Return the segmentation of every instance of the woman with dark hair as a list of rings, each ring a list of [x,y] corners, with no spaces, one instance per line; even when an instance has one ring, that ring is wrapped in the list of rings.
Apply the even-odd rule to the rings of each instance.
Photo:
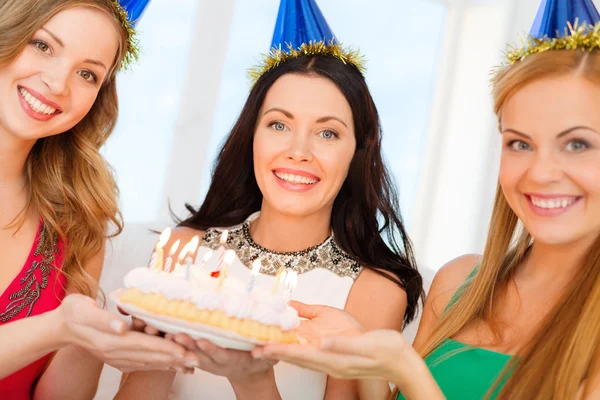
[[[292,298],[305,302],[323,304],[345,309],[370,329],[400,329],[414,318],[422,291],[421,278],[415,267],[412,250],[400,217],[395,189],[382,160],[379,117],[363,76],[357,66],[326,55],[300,55],[267,72],[259,78],[252,90],[238,120],[225,142],[216,160],[211,184],[204,202],[197,210],[188,205],[191,216],[181,222],[169,240],[185,242],[198,235],[203,238],[202,251],[219,248],[224,226],[229,231],[227,246],[236,250],[241,261],[230,268],[229,273],[247,280],[249,263],[258,256],[265,262],[257,283],[262,286],[272,282],[280,267],[295,269],[299,273],[297,290]],[[220,349],[206,341],[199,341],[197,350],[201,360],[198,368],[225,377],[220,380],[208,374],[191,377],[181,376],[174,386],[178,399],[208,394],[220,399],[252,395],[259,398],[277,397],[277,385],[285,399],[352,398],[357,396],[354,383],[327,379],[325,375],[307,371],[288,365],[278,365],[274,370],[271,364],[251,358],[249,353]],[[175,377],[175,373],[162,372],[136,372],[128,376],[120,394],[139,396],[141,390],[164,398]]]
[[[203,238],[196,259],[223,245],[236,251],[238,258],[228,269],[228,275],[248,281],[252,261],[259,257],[263,266],[255,281],[258,287],[281,286],[282,275],[294,270],[299,277],[292,299],[345,309],[369,329],[391,329],[399,331],[414,318],[422,290],[422,284],[398,209],[397,195],[381,156],[381,133],[378,113],[363,76],[360,58],[342,48],[329,32],[330,41],[309,41],[306,37],[274,39],[274,48],[279,43],[305,43],[296,49],[290,44],[288,51],[276,50],[254,71],[255,83],[237,121],[217,157],[210,186],[204,202],[198,209],[188,206],[191,214],[174,229],[169,242],[187,242],[195,236]],[[356,382],[331,379],[325,374],[302,369],[292,365],[253,359],[250,352],[221,349],[205,339],[195,342],[185,335],[178,335],[173,339],[196,353],[201,361],[195,366],[204,371],[191,376],[162,371],[133,373],[126,377],[117,398],[166,398],[170,390],[175,398],[230,399],[350,399],[359,397]],[[305,33],[314,23],[299,30],[297,19],[319,11],[314,1],[305,1],[310,7],[294,14],[293,33]],[[285,22],[292,3],[282,2],[278,23]],[[321,327],[334,334],[337,328],[324,320]],[[325,21],[320,13],[315,20]]]

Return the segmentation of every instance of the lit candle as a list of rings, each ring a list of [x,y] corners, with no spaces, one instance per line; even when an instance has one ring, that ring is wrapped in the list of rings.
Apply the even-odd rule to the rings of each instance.
[[[271,293],[275,294],[278,292],[280,284],[284,280],[287,273],[286,268],[282,266],[277,272],[276,275],[276,279],[273,286]]]
[[[155,269],[162,272],[163,267],[164,253],[163,248],[169,240],[171,233],[171,229],[167,227],[161,234],[159,239],[152,254],[149,266],[150,269]]]
[[[189,273],[191,274],[193,279],[197,276],[196,273],[200,273],[200,272],[202,268],[208,261],[212,256],[213,255],[213,251],[212,250],[208,250],[204,255],[201,260],[199,264],[193,265],[192,264],[193,270]]]
[[[218,250],[218,257],[217,266],[216,270],[219,271],[222,269],[222,266],[224,258],[225,249],[224,245],[226,244],[228,236],[228,230],[224,230],[220,238],[220,246]]]
[[[166,272],[171,272],[171,268],[173,261],[172,256],[173,258],[173,256],[177,250],[180,244],[180,240],[178,239],[172,246],[169,252],[169,256],[167,258],[165,263],[164,270]]]
[[[227,276],[229,266],[232,264],[236,254],[234,250],[228,250],[225,252],[224,259],[224,267],[223,269],[219,271],[218,280],[219,278],[218,284],[218,288],[220,288],[223,284],[224,280]]]
[[[185,262],[184,260],[186,267],[185,275],[186,281],[190,279],[192,263],[193,263],[193,254],[195,253],[199,243],[199,239],[198,236],[194,236],[194,237],[186,246],[187,249],[185,257]]]
[[[189,243],[186,243],[183,247],[178,256],[175,264],[174,271],[179,271],[180,268],[182,268],[182,264],[185,256],[187,256]]]
[[[252,264],[252,268],[250,280],[248,285],[248,289],[247,289],[249,293],[252,292],[255,282],[256,277],[258,276],[262,267],[262,265],[259,259],[258,258],[254,260]]]
[[[197,265],[198,268],[202,268],[208,261],[212,256],[213,255],[213,251],[212,250],[208,250],[204,255],[201,260],[200,264]]]
[[[286,302],[286,303],[290,301],[292,293],[297,284],[297,278],[298,274],[295,270],[291,270],[287,272],[284,283],[285,289],[284,294],[284,298]]]

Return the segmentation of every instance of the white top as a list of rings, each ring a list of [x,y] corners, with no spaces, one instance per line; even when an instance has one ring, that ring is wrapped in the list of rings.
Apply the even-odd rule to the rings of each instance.
[[[296,288],[291,297],[295,300],[310,304],[320,304],[343,309],[345,305],[349,292],[360,270],[347,274],[339,274],[335,272],[339,267],[320,266],[316,263],[317,267],[299,274]],[[277,386],[283,399],[288,400],[322,400],[325,392],[327,375],[280,362],[274,368]],[[178,374],[172,387],[169,399],[236,400],[235,394],[228,380],[224,377],[216,376],[201,370],[197,369],[193,375]],[[229,269],[228,275],[246,281],[250,280],[250,265],[245,266],[237,257]],[[260,287],[270,289],[275,281],[275,277],[261,273],[256,279],[255,284]],[[218,245],[218,241],[204,240],[198,252],[198,258],[203,256],[210,248]],[[230,236],[234,241],[236,251],[239,242],[235,243],[236,232],[239,232],[238,239],[243,240],[242,231],[243,225],[230,228]],[[254,214],[245,222],[246,226],[259,215]],[[210,229],[205,239],[210,236]],[[250,246],[256,246],[252,241]],[[216,233],[222,229],[215,229]],[[297,257],[308,257],[305,255]]]

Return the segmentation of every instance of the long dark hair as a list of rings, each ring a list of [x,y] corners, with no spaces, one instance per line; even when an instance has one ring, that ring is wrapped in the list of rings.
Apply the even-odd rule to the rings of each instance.
[[[259,112],[269,88],[282,76],[289,73],[323,76],[336,84],[347,100],[352,110],[356,137],[356,151],[352,160],[347,177],[333,205],[331,224],[338,245],[364,267],[371,269],[399,284],[407,293],[408,305],[404,320],[405,325],[413,319],[417,311],[419,300],[423,296],[422,279],[416,267],[411,244],[406,233],[399,210],[398,195],[392,180],[383,162],[381,152],[381,131],[378,113],[365,81],[358,69],[333,57],[319,56],[303,56],[286,62],[261,76],[251,91],[239,118],[226,140],[215,161],[211,183],[204,202],[198,210],[187,204],[192,216],[180,222],[180,226],[204,230],[216,226],[230,226],[242,223],[251,213],[260,210],[263,197],[255,178],[253,163],[253,138]]]

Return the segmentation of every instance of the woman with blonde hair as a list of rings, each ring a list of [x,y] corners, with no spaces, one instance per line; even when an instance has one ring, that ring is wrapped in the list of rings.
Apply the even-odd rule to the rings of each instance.
[[[398,333],[390,331],[363,332],[361,325],[339,310],[315,306],[297,305],[301,315],[312,320],[305,325],[319,332],[323,320],[338,328],[336,337],[308,337],[320,341],[318,346],[287,346],[271,345],[255,350],[254,357],[287,361],[344,378],[361,378],[361,395],[368,399],[386,399],[390,395],[386,380],[393,382],[401,393],[395,399],[587,399],[600,397],[600,179],[600,18],[591,1],[545,1],[538,14],[529,45],[508,53],[510,64],[498,72],[493,83],[493,93],[502,139],[499,182],[485,250],[482,257],[467,255],[452,261],[440,270],[433,282],[413,349]]]
[[[0,397],[15,400],[33,398],[85,399],[93,396],[102,364],[97,358],[124,370],[168,367],[184,354],[184,349],[177,344],[136,332],[127,332],[126,324],[115,315],[99,309],[95,301],[103,259],[105,238],[120,233],[122,224],[117,204],[117,188],[108,165],[99,152],[115,126],[118,112],[115,75],[136,53],[133,27],[128,14],[117,1],[108,0],[1,0],[0,5],[0,252],[0,332],[3,342],[0,352]]]

